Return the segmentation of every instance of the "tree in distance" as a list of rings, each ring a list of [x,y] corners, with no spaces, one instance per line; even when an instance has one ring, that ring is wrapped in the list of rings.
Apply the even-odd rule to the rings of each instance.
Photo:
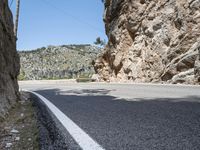
[[[100,37],[97,37],[95,42],[93,43],[96,45],[105,46],[106,45],[106,41],[101,39]]]

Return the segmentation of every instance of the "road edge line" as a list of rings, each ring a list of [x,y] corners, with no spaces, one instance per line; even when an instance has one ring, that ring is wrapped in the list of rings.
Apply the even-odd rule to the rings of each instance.
[[[83,150],[106,150],[94,140],[82,129],[68,117],[56,107],[56,106],[43,96],[35,92],[26,90],[23,90],[23,91],[32,93],[33,94],[37,96],[48,108],[55,116],[60,122],[63,126],[69,133],[77,143]]]

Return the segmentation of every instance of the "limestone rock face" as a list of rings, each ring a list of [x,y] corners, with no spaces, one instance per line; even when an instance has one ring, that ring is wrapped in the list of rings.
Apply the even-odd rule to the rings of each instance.
[[[3,117],[8,111],[8,109],[12,107],[16,102],[19,96],[18,91],[17,76],[19,72],[19,60],[18,55],[16,51],[16,40],[14,36],[13,29],[13,24],[12,15],[8,7],[8,1],[6,0],[1,0],[0,3],[0,117]]]
[[[200,80],[200,48],[199,46],[198,52],[198,56],[195,63],[195,76],[196,82],[198,82],[199,84]]]
[[[105,0],[105,9],[104,20],[106,28],[106,33],[109,40],[107,45],[103,53],[99,57],[94,65],[96,72],[100,75],[102,80],[117,81],[153,82],[185,83],[196,83],[197,79],[199,76],[199,69],[198,49],[200,46],[200,0]]]

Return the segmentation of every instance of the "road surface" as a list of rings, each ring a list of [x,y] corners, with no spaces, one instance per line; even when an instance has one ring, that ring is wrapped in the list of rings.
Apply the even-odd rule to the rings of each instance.
[[[104,149],[109,150],[152,150],[156,149],[160,150],[164,149],[171,150],[200,150],[200,86],[164,85],[142,84],[127,84],[87,83],[77,84],[79,83],[67,83],[61,82],[57,83],[45,82],[38,83],[30,82],[20,82],[20,88],[37,92],[38,93],[46,98],[51,102],[62,112],[81,128],[86,133]]]

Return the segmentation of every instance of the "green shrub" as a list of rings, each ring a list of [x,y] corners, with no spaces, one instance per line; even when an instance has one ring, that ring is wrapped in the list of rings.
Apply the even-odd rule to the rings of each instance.
[[[18,80],[21,81],[26,79],[25,76],[25,72],[24,71],[20,71],[20,74],[18,76]]]
[[[89,78],[77,78],[76,81],[79,82],[91,82],[91,79]]]

